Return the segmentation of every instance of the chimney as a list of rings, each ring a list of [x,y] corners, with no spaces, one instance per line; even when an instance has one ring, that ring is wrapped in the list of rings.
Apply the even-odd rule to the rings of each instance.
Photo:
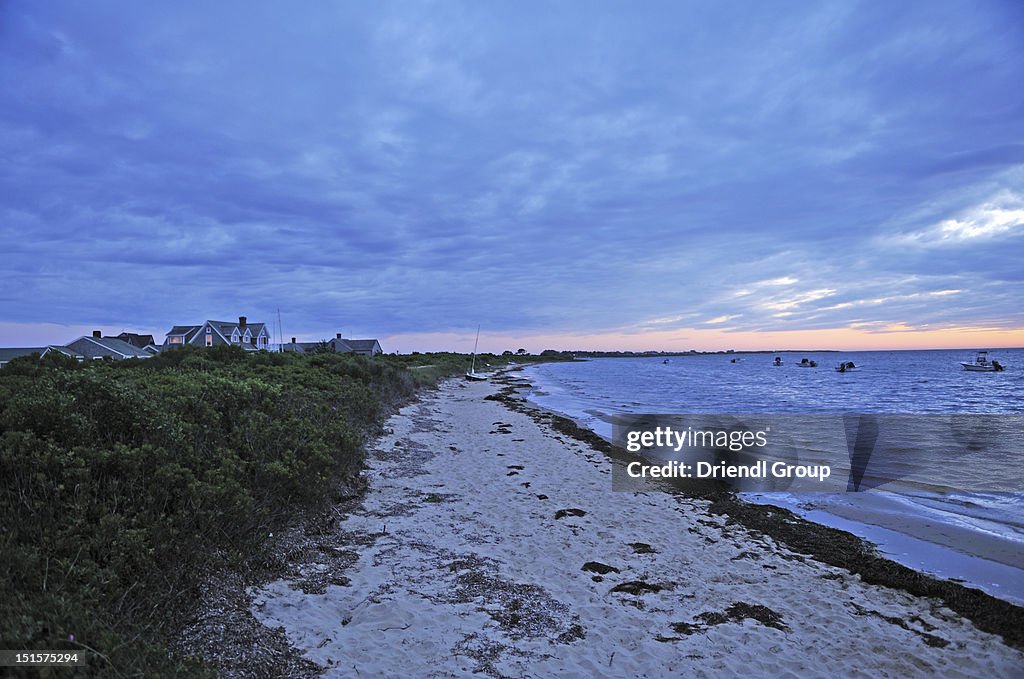
[[[341,339],[342,338],[342,334],[343,333],[339,332],[335,334],[337,339]]]
[[[97,339],[102,338],[102,332],[99,330],[94,330],[92,333],[93,338]]]
[[[296,341],[296,337],[292,337],[291,340],[291,342],[293,345],[297,343]]]
[[[247,317],[243,316],[239,316],[239,326],[242,330],[246,327]]]

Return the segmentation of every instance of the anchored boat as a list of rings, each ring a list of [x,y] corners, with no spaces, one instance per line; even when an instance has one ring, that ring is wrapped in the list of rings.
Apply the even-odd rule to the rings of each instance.
[[[989,360],[987,351],[978,351],[974,362],[961,362],[961,364],[966,371],[977,372],[999,372],[1005,369],[997,360]]]

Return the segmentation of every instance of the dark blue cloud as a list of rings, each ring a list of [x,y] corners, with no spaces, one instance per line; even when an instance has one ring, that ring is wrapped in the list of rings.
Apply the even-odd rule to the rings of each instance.
[[[732,3],[700,5],[652,3],[620,8],[580,4],[400,3],[302,5],[186,2],[158,8],[134,3],[11,3],[0,11],[0,234],[7,248],[0,267],[7,287],[25,292],[0,298],[8,322],[110,323],[147,328],[240,313],[267,319],[280,307],[293,327],[317,335],[338,328],[384,334],[446,331],[482,323],[495,331],[542,333],[713,327],[774,331],[868,324],[1024,326],[1020,261],[1024,248],[1024,24],[1018,3]]]

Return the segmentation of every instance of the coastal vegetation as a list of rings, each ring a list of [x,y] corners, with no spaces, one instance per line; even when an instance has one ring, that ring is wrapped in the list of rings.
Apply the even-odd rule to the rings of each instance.
[[[101,676],[202,674],[210,672],[200,659],[170,656],[166,641],[182,623],[181,614],[194,609],[202,578],[223,569],[253,569],[266,558],[274,533],[332,502],[337,494],[357,487],[364,459],[363,442],[380,430],[384,417],[421,387],[466,370],[468,357],[457,353],[366,357],[325,353],[306,355],[245,352],[235,346],[167,351],[147,360],[79,362],[57,353],[14,360],[0,371],[0,612],[0,639],[4,648],[87,650],[91,658],[88,672]],[[477,355],[478,362],[506,363],[494,355]]]

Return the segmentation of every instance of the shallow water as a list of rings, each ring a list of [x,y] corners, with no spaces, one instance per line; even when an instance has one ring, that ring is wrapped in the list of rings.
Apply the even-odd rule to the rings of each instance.
[[[974,360],[972,351],[935,351],[790,353],[742,355],[707,355],[654,358],[597,359],[584,362],[540,364],[526,370],[536,389],[530,398],[539,405],[566,414],[605,437],[612,437],[612,415],[630,413],[819,413],[1024,414],[1024,350],[997,350],[990,355],[1007,367],[1002,373],[974,373],[963,370],[958,362]],[[780,493],[747,494],[749,500],[786,506],[812,519],[863,535],[896,560],[940,576],[965,580],[1003,598],[1024,603],[1024,476],[1008,469],[1005,448],[998,459],[986,460],[983,454],[968,467],[951,465],[949,475],[933,477],[927,487],[894,486],[898,492],[881,488],[871,492],[807,495]],[[986,474],[1005,489],[1007,474],[1019,476],[1021,486],[1012,492],[969,492],[958,486],[969,474],[972,488],[986,487]],[[854,361],[858,370],[839,374],[832,368],[841,361]],[[802,358],[818,361],[818,368],[796,367]],[[784,359],[782,368],[771,365],[776,354]],[[1024,457],[1023,450],[1011,466],[1018,469]]]

